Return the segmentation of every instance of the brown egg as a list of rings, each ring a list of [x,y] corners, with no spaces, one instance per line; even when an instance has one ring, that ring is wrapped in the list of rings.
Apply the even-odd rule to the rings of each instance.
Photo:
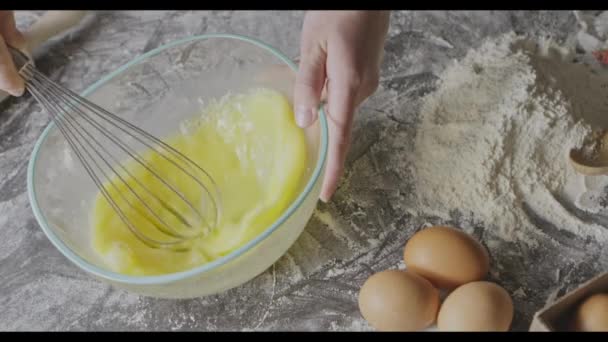
[[[608,332],[608,293],[603,293],[599,294],[594,294],[581,303],[576,310],[574,318],[574,326],[576,331],[591,332]]]
[[[508,293],[500,286],[490,282],[484,281],[467,283],[459,287],[449,294],[440,308],[437,320],[437,326],[440,331],[508,331],[512,322],[514,312],[512,299]]]
[[[439,292],[429,281],[411,272],[398,270],[386,270],[373,275],[365,282],[360,291],[358,300],[360,312],[372,327],[380,331],[418,331],[426,328],[435,322],[440,303]]]
[[[408,269],[422,276],[430,281],[437,287],[443,289],[452,289],[458,286],[474,281],[482,280],[489,271],[489,256],[487,251],[478,241],[459,229],[442,226],[436,226],[421,230],[411,237],[404,248],[404,261]]]

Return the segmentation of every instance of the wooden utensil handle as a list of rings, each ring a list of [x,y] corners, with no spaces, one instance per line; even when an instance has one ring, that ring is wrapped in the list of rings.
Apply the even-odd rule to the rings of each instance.
[[[43,16],[30,27],[24,34],[27,43],[26,48],[30,53],[49,39],[77,25],[82,19],[86,15],[87,11],[47,11]]]

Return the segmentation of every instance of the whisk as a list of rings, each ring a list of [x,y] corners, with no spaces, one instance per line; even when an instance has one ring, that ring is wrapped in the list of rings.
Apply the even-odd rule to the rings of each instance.
[[[215,182],[206,171],[185,155],[158,138],[113,113],[61,86],[36,69],[31,58],[20,50],[9,46],[14,62],[25,81],[25,88],[48,113],[91,179],[124,224],[140,241],[153,248],[170,248],[176,250],[188,250],[188,242],[209,233],[217,226],[221,216],[220,195]],[[164,172],[154,166],[153,161],[164,163]]]

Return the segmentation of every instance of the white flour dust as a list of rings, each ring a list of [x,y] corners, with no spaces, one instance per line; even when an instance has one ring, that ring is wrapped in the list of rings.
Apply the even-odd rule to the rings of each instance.
[[[450,66],[443,72],[438,89],[425,98],[421,111],[421,121],[415,143],[414,170],[418,200],[418,213],[430,214],[446,219],[456,210],[466,217],[481,221],[507,241],[519,240],[535,245],[535,240],[528,234],[536,229],[527,212],[531,210],[542,219],[550,222],[557,227],[584,237],[589,236],[602,241],[608,238],[608,231],[598,225],[580,220],[564,203],[575,203],[581,210],[592,211],[592,205],[584,207],[581,199],[586,191],[599,191],[598,184],[607,182],[592,182],[575,173],[567,158],[570,148],[579,146],[591,131],[591,125],[604,123],[596,113],[606,113],[605,91],[606,77],[592,74],[584,65],[573,63],[571,56],[549,41],[534,43],[522,39],[511,33],[486,42],[478,49],[469,51],[464,59]]]

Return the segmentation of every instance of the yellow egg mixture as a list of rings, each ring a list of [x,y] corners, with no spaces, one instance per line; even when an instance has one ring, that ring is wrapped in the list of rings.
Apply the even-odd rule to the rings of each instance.
[[[241,94],[229,95],[207,106],[202,116],[188,123],[189,131],[169,138],[164,141],[193,160],[212,176],[221,194],[221,205],[222,213],[219,225],[207,235],[189,242],[190,249],[183,251],[151,248],[134,236],[100,192],[96,198],[92,218],[93,227],[92,242],[94,250],[108,267],[116,272],[132,275],[158,275],[186,270],[206,263],[232,252],[262,232],[278,218],[296,197],[302,183],[307,161],[305,138],[302,130],[295,124],[290,104],[282,94],[268,89],[254,89]],[[153,168],[176,185],[178,189],[189,188],[188,179],[175,176],[166,160],[149,154],[147,160]],[[154,191],[160,191],[161,184],[156,182],[140,164],[132,163],[128,167],[133,176]],[[137,211],[125,206],[121,206],[126,215],[138,228],[155,237],[159,237],[161,233],[149,224],[145,224]],[[123,183],[113,189],[108,187],[113,199],[118,195],[115,191],[125,192],[129,188]],[[126,182],[133,187],[137,186],[132,178]],[[174,222],[168,216],[166,222]]]

